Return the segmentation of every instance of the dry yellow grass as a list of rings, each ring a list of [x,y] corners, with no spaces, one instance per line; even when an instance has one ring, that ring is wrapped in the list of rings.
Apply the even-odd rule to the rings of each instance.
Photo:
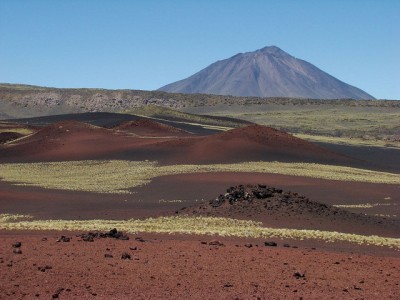
[[[352,204],[354,205],[348,204],[341,204],[333,205],[334,207],[343,208],[362,208],[366,209],[375,207],[380,206],[397,206],[397,204],[395,203],[372,203],[374,204],[368,203],[363,203],[359,204]]]
[[[216,172],[246,172],[267,173],[318,178],[333,180],[393,184],[400,184],[400,174],[382,172],[339,166],[304,163],[258,162],[250,162],[234,164],[194,165],[180,165],[160,166],[156,162],[142,161],[123,161],[119,160],[101,161],[92,160],[90,161],[76,161],[39,163],[0,164],[0,179],[19,185],[29,185],[52,189],[72,190],[103,193],[129,193],[129,188],[140,186],[148,183],[154,178],[161,176],[177,174]]]
[[[4,129],[0,128],[0,133],[5,132],[12,132],[19,133],[25,135],[27,135],[33,133],[34,131],[30,129],[24,128],[18,128]]]
[[[375,139],[365,140],[367,139],[358,138],[340,137],[324,136],[304,134],[293,134],[293,135],[302,139],[314,142],[330,143],[333,144],[345,145],[366,146],[371,147],[369,146],[387,148],[400,149],[400,142],[392,141],[388,141]]]
[[[393,248],[400,251],[400,239],[394,238],[375,236],[368,236],[355,234],[314,230],[304,230],[281,228],[271,228],[263,227],[261,222],[250,221],[216,217],[196,217],[182,216],[151,218],[143,220],[70,220],[18,220],[30,218],[27,216],[0,215],[0,229],[11,230],[49,230],[86,231],[91,230],[106,231],[113,227],[131,233],[145,232],[152,233],[183,234],[228,236],[256,238],[270,238],[307,239],[313,239],[322,240],[326,242],[344,241],[359,244],[382,246]]]

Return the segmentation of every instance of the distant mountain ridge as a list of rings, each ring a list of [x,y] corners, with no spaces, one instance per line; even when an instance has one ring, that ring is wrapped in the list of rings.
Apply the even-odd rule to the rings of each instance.
[[[221,95],[263,97],[289,97],[319,99],[376,99],[360,89],[345,83],[326,73],[310,63],[296,58],[275,46],[270,46],[252,52],[240,53],[224,60],[218,61],[193,75],[185,79],[163,86],[158,90],[167,92],[192,94],[197,93]]]

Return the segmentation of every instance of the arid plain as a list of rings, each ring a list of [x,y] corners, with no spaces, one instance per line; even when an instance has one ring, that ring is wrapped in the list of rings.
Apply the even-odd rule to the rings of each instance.
[[[128,113],[96,113],[68,114],[0,122],[0,299],[71,299],[152,299],[157,298],[254,299],[397,299],[399,295],[400,271],[400,183],[399,150],[395,127],[391,129],[391,140],[329,135],[321,136],[309,130],[296,132],[296,136],[274,128],[261,125],[271,120],[249,111],[245,117],[239,116],[234,107],[223,117],[216,104],[213,116],[207,117],[187,114],[150,106]],[[185,107],[186,111],[204,113],[207,108],[200,106],[196,108]],[[297,121],[287,117],[289,130]]]

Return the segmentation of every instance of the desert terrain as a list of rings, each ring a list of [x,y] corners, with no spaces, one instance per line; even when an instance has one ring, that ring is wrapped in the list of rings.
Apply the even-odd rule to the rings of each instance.
[[[89,112],[37,115],[0,121],[0,299],[300,299],[398,299],[400,287],[400,170],[398,142],[394,123],[372,137],[371,131],[366,133],[370,138],[355,133],[351,126],[343,126],[341,136],[331,134],[336,128],[326,123],[316,127],[317,119],[307,119],[309,126],[321,130],[293,130],[295,121],[288,111],[271,126],[271,119],[256,112],[257,104],[248,107],[245,116],[225,98],[224,103],[215,104],[212,112],[205,106],[188,106],[180,111],[148,106],[116,112]],[[307,116],[307,109],[296,106],[301,115]],[[376,112],[376,122],[385,120]],[[384,104],[378,110],[390,109]],[[286,128],[280,124],[286,119]],[[25,93],[23,89],[12,93]]]

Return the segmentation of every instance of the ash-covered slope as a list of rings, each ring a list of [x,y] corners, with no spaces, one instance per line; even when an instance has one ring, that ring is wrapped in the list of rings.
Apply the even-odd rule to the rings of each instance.
[[[216,62],[197,73],[183,80],[172,83],[160,88],[161,91],[181,93],[200,93],[222,95],[268,97],[293,97],[319,99],[374,99],[374,97],[359,89],[343,82],[324,72],[308,62],[295,58],[277,47],[271,46],[253,52],[241,53],[227,59]]]

